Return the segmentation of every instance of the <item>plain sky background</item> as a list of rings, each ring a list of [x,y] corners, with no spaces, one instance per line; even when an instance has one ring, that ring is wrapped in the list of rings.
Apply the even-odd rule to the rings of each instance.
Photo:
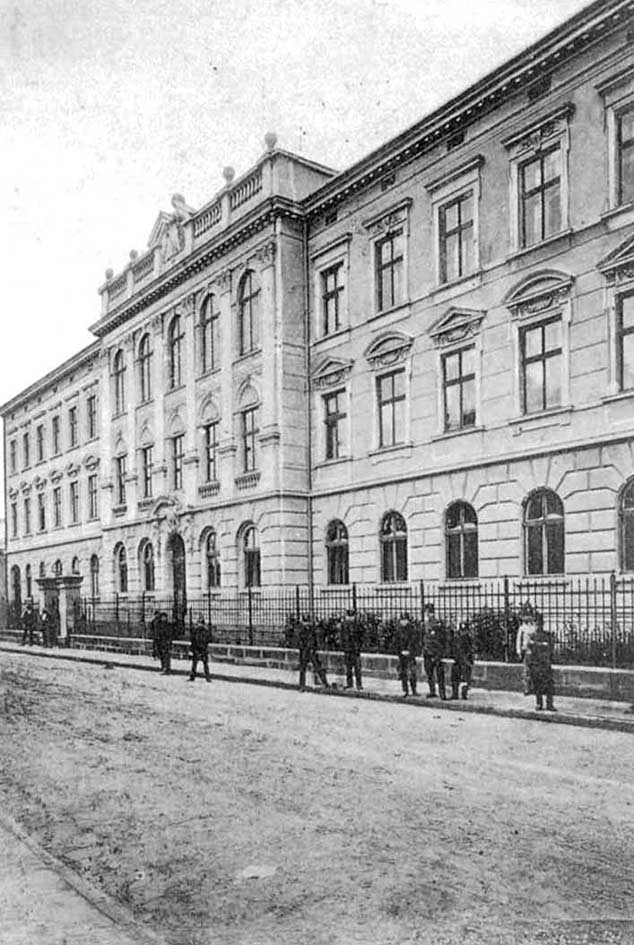
[[[16,4],[0,0],[0,251],[3,303],[0,355],[0,403],[8,399],[92,340],[88,327],[100,314],[98,290],[108,266],[119,272],[132,248],[142,252],[159,209],[170,210],[170,195],[179,191],[194,208],[208,201],[222,185],[222,168],[229,163],[241,174],[262,154],[265,131],[276,131],[280,146],[341,170],[585,7],[587,0],[256,0],[22,0]]]

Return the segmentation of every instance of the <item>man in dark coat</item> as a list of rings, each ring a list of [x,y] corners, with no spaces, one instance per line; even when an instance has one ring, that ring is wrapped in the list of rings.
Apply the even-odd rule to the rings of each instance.
[[[353,686],[353,675],[357,690],[362,690],[361,655],[364,634],[363,627],[353,611],[348,609],[341,624],[341,647],[344,653],[346,672],[346,688],[350,690]]]
[[[446,633],[443,623],[435,615],[434,605],[430,603],[425,606],[423,646],[424,665],[429,687],[428,699],[436,697],[436,682],[438,686],[438,694],[442,700],[446,699],[445,679],[443,659],[446,649]]]
[[[25,606],[22,617],[22,634],[21,645],[26,645],[28,639],[28,645],[34,645],[35,618],[36,619],[32,604],[29,600]]]
[[[396,653],[398,657],[398,674],[401,681],[404,696],[408,697],[410,689],[413,696],[417,696],[417,666],[416,659],[420,654],[420,634],[418,629],[407,613],[402,613],[396,626],[395,637]]]
[[[543,697],[546,696],[546,710],[551,711],[556,711],[554,705],[554,680],[552,666],[552,641],[549,633],[543,629],[542,625],[538,623],[537,630],[528,638],[524,658],[525,666],[530,682],[530,689],[536,696],[536,710],[544,710]]]
[[[161,667],[160,674],[166,675],[171,673],[171,659],[172,629],[167,619],[167,614],[161,611],[156,622],[154,632],[154,641],[156,653],[160,661]]]
[[[305,691],[306,668],[311,664],[315,675],[320,681],[324,687],[328,687],[327,678],[322,666],[317,649],[317,642],[314,624],[307,615],[303,615],[299,622],[297,635],[299,654],[299,691]]]
[[[471,682],[474,660],[473,641],[468,622],[464,621],[459,624],[457,632],[452,635],[451,647],[453,662],[451,669],[451,682],[452,692],[451,699],[458,699],[460,695],[463,700],[468,699],[468,692]]]
[[[207,628],[201,616],[192,628],[190,636],[191,644],[192,664],[189,679],[188,681],[195,681],[197,672],[197,665],[200,660],[203,666],[204,675],[207,682],[212,682],[209,667],[208,645],[210,644],[212,639],[211,628]]]

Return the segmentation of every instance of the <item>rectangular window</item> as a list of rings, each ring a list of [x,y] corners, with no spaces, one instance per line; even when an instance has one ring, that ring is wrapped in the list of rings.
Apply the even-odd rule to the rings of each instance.
[[[88,519],[96,519],[98,516],[98,502],[97,479],[97,474],[93,474],[88,477]]]
[[[321,273],[322,293],[322,318],[323,334],[328,335],[338,330],[341,326],[343,282],[343,263],[339,263]]]
[[[458,279],[474,271],[474,231],[473,194],[469,192],[439,208],[439,232],[440,280],[444,283]]]
[[[403,443],[405,439],[405,373],[403,369],[377,378],[377,398],[379,429],[379,446],[384,447]]]
[[[619,385],[621,390],[634,389],[634,293],[617,298],[617,321]]]
[[[325,448],[325,460],[338,459],[343,454],[343,426],[347,415],[345,409],[345,391],[341,390],[324,396]]]
[[[41,532],[46,530],[46,512],[45,497],[43,493],[38,493],[38,530]]]
[[[68,416],[69,426],[69,445],[71,449],[76,446],[78,441],[77,406],[69,408]]]
[[[16,440],[10,440],[9,454],[10,472],[14,474],[17,470],[17,444]]]
[[[18,534],[18,514],[17,503],[11,503],[11,534],[12,538],[17,538]]]
[[[57,486],[53,491],[53,518],[54,526],[57,527],[61,526],[62,522],[62,503],[61,488]]]
[[[29,432],[23,434],[23,467],[30,467],[30,441]]]
[[[217,482],[217,475],[218,421],[205,425],[204,431],[205,469],[205,482]]]
[[[561,406],[562,400],[562,356],[561,323],[560,319],[554,319],[540,324],[522,329],[521,334],[522,379],[523,383],[522,398],[523,412],[527,414]]]
[[[475,360],[475,347],[470,347],[459,351],[443,356],[444,427],[445,431],[450,431],[474,426],[476,421]]]
[[[519,169],[520,237],[521,247],[530,247],[561,231],[562,226],[561,187],[561,148],[558,146],[542,153],[521,165]]]
[[[36,448],[37,462],[41,462],[45,459],[44,450],[44,428],[43,424],[39,424],[36,429]]]
[[[258,424],[258,407],[253,407],[242,412],[243,471],[248,472],[257,469],[257,434],[259,433]]]
[[[183,467],[184,445],[184,436],[181,434],[171,438],[172,481],[172,487],[178,490],[182,489],[183,483]]]
[[[58,455],[60,452],[60,419],[57,415],[52,418],[52,447],[53,455]]]
[[[617,143],[618,165],[618,199],[620,204],[634,201],[634,107],[617,117]]]
[[[31,502],[29,497],[24,500],[24,530],[27,535],[31,533]]]
[[[141,449],[141,489],[143,498],[152,498],[153,455],[153,446],[151,445]]]
[[[88,396],[86,404],[87,414],[87,437],[89,440],[95,438],[97,434],[97,400],[96,395],[93,394]]]
[[[115,496],[117,505],[122,506],[126,505],[126,479],[127,457],[125,454],[115,458],[115,484],[116,494]]]
[[[377,310],[382,311],[398,304],[403,300],[404,244],[403,230],[397,230],[376,243],[375,250],[376,280],[376,296]]]
[[[69,492],[70,496],[70,508],[71,522],[76,524],[79,520],[79,485],[77,481],[70,482]]]

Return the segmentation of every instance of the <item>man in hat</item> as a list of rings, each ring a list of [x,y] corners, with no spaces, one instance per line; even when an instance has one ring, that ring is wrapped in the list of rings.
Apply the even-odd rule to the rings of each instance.
[[[207,682],[212,682],[209,667],[208,646],[212,639],[211,628],[207,628],[201,616],[192,627],[190,636],[191,644],[192,664],[190,674],[188,681],[195,681],[197,672],[197,665],[200,660],[202,664],[205,678]]]
[[[160,674],[165,675],[171,674],[171,657],[172,635],[172,629],[169,623],[165,612],[160,612],[158,618],[155,634],[156,652],[159,659],[161,667]]]
[[[353,685],[353,675],[357,690],[362,690],[361,653],[364,632],[363,627],[352,609],[348,609],[341,624],[341,647],[344,653],[346,672],[346,689],[351,689]]]
[[[397,623],[395,635],[396,651],[398,658],[398,675],[400,679],[404,697],[408,697],[410,690],[413,696],[417,696],[417,666],[416,659],[420,652],[420,635],[418,629],[408,613],[402,613]]]
[[[28,645],[32,646],[34,643],[35,615],[31,601],[28,601],[25,606],[22,616],[22,632],[21,645],[25,646],[28,639]]]
[[[433,603],[427,603],[424,609],[423,653],[425,670],[429,687],[428,699],[436,697],[436,682],[438,687],[438,694],[442,700],[446,699],[445,679],[443,659],[446,648],[446,633],[443,623],[435,615],[435,609]]]
[[[324,687],[328,687],[328,682],[318,654],[316,634],[314,624],[306,613],[301,618],[298,625],[297,638],[299,653],[299,690],[304,692],[307,666],[311,664],[315,675]]]
[[[468,621],[461,621],[456,633],[452,635],[451,645],[453,661],[451,669],[451,682],[452,692],[451,699],[458,699],[460,695],[463,700],[467,699],[471,682],[474,660],[473,641]]]

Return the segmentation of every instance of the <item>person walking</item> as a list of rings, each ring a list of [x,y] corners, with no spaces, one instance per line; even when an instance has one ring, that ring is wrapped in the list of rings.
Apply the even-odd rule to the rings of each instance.
[[[168,622],[167,615],[165,612],[160,612],[158,620],[156,634],[156,651],[161,664],[160,674],[165,675],[171,674],[171,657],[172,635],[172,628]]]
[[[313,623],[307,615],[303,615],[299,622],[297,635],[299,654],[299,691],[305,691],[306,669],[311,664],[315,675],[324,687],[328,687],[328,682],[318,654],[315,628]]]
[[[28,601],[25,606],[22,616],[22,632],[21,645],[23,646],[28,643],[31,647],[34,643],[35,617],[32,603]]]
[[[208,682],[212,681],[209,668],[209,662],[208,647],[212,640],[211,628],[206,626],[204,621],[201,616],[192,628],[190,633],[192,664],[190,674],[188,681],[195,681],[197,673],[197,666],[199,661],[202,662],[205,680]]]
[[[416,659],[420,654],[420,634],[418,629],[408,613],[402,613],[398,620],[395,633],[396,652],[398,657],[398,675],[401,682],[404,697],[408,697],[410,691],[413,696],[417,696],[417,664]]]
[[[458,628],[457,633],[453,634],[451,644],[453,663],[451,669],[451,682],[452,692],[451,699],[456,699],[460,697],[466,701],[468,697],[468,693],[471,683],[474,659],[473,641],[468,621],[461,621]]]
[[[446,633],[443,623],[435,615],[435,609],[433,603],[427,603],[424,609],[423,649],[424,665],[429,687],[428,698],[436,698],[436,683],[438,687],[438,694],[442,700],[446,700],[445,677],[443,659],[446,648]]]
[[[344,654],[346,673],[346,689],[353,689],[353,677],[357,690],[362,690],[361,652],[363,644],[364,629],[354,611],[350,608],[346,613],[341,624],[341,644]]]

